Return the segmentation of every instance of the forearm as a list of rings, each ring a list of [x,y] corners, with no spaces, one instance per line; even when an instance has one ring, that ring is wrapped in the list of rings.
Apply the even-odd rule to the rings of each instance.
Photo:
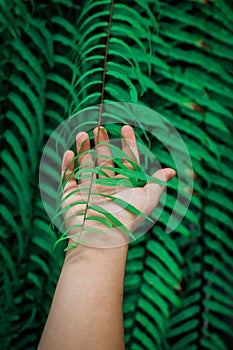
[[[109,249],[99,249],[81,246],[74,250],[69,251],[66,257],[54,297],[50,312],[42,338],[39,346],[39,350],[48,350],[52,349],[61,350],[69,350],[73,349],[78,350],[104,350],[119,350],[124,349],[124,334],[122,310],[123,291],[125,267],[128,246],[125,245],[121,247]]]

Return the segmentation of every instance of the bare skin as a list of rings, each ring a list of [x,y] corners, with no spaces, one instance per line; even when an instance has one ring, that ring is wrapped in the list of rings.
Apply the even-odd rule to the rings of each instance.
[[[114,228],[114,240],[110,234],[111,228],[102,239],[98,233],[90,237],[90,232],[82,232],[82,239],[89,239],[92,247],[79,244],[77,248],[68,251],[64,263],[53,300],[51,308],[38,349],[43,350],[104,350],[125,350],[122,308],[125,267],[128,248],[128,236],[119,229]],[[107,193],[125,200],[130,198],[130,203],[148,216],[158,203],[163,190],[162,186],[155,183],[148,183],[144,187],[132,188],[119,188],[97,185],[94,189],[95,193]],[[73,169],[71,162],[74,156],[73,152],[69,150],[63,156],[62,174],[69,179],[65,186],[63,196],[65,206],[81,200],[86,195],[83,191],[70,195],[73,190],[90,187],[90,178],[83,176],[78,185],[73,175],[69,177]],[[143,219],[131,213],[111,200],[100,201],[98,195],[91,197],[92,204],[96,204],[113,213],[132,233]],[[122,135],[127,141],[122,140],[122,148],[133,161],[139,162],[139,156],[133,129],[129,126],[124,126],[121,131]],[[81,224],[82,216],[74,216],[74,213],[81,213],[83,209],[82,205],[72,207],[71,211],[66,213],[67,227]],[[77,135],[76,144],[78,153],[83,152],[91,147],[87,134],[83,132]],[[156,172],[153,176],[164,181],[170,181],[175,175],[175,170],[167,168]],[[98,155],[111,156],[110,148],[106,145],[100,145],[96,142]],[[105,225],[90,219],[87,224],[94,229],[106,229]],[[108,136],[105,129],[101,129],[99,133],[98,142],[109,142]],[[89,156],[79,158],[79,165],[88,163],[91,168],[94,160]],[[97,165],[113,166],[112,161],[97,157]],[[111,178],[123,176],[116,175],[111,170],[105,170]],[[130,169],[131,165],[127,160],[123,160],[124,164]],[[86,214],[93,217],[93,211],[89,210]],[[94,135],[97,136],[98,130],[94,129]],[[94,215],[102,217],[97,211]],[[75,243],[71,238],[69,244]],[[75,231],[71,229],[72,235]]]

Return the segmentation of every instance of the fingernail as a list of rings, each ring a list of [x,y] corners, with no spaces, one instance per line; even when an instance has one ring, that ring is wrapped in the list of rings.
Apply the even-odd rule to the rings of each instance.
[[[76,135],[76,139],[78,139],[82,137],[83,139],[84,137],[87,138],[88,136],[88,134],[86,132],[82,131],[80,132]]]

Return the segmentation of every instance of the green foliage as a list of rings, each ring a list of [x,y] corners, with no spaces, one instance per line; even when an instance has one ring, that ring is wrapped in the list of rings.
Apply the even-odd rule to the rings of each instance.
[[[233,247],[232,230],[232,102],[232,11],[228,0],[172,1],[133,0],[129,1],[115,1],[107,59],[104,101],[123,101],[144,104],[164,115],[180,131],[192,158],[194,172],[186,175],[194,178],[194,195],[186,217],[173,233],[165,234],[164,230],[171,210],[174,205],[174,191],[169,189],[164,211],[149,236],[130,246],[126,270],[124,309],[126,348],[131,350],[142,349],[229,349],[232,341],[233,305],[232,251]],[[41,154],[48,136],[69,115],[86,107],[100,103],[111,0],[88,0],[79,5],[73,0],[58,0],[43,2],[16,0],[11,1],[1,0],[0,5],[1,38],[0,45],[0,96],[2,131],[1,203],[2,221],[0,237],[1,266],[0,281],[1,349],[35,349],[44,325],[62,263],[64,244],[53,249],[58,234],[49,228],[49,221],[42,204],[38,188],[38,170]],[[154,140],[149,140],[153,152],[164,166],[174,166],[167,163],[167,151]],[[52,166],[46,170],[52,174]],[[146,135],[136,135],[142,139]]]

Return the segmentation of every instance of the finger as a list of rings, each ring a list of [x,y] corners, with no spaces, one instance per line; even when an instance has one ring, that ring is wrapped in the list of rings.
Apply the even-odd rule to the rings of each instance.
[[[85,132],[81,132],[77,134],[76,139],[76,146],[78,157],[78,163],[81,170],[86,168],[90,168],[89,169],[94,167],[94,164],[91,152],[86,152],[91,150],[90,149],[90,140],[88,134]],[[92,174],[93,173],[89,172],[82,171],[79,176],[79,180],[81,184],[82,183],[88,184],[91,182]],[[95,174],[94,173],[93,178],[95,178]]]
[[[69,150],[67,151],[66,151],[63,157],[62,166],[62,174],[61,172],[62,179],[62,183],[65,184],[64,188],[64,192],[69,190],[75,186],[77,186],[77,183],[75,179],[74,168],[74,155],[73,151]]]
[[[148,215],[152,214],[151,213],[155,208],[158,204],[163,191],[165,187],[165,186],[152,182],[148,182],[144,187],[145,192],[144,193],[146,200],[145,207],[143,212]],[[169,168],[165,168],[157,171],[152,175],[154,178],[167,182],[173,178],[176,174],[176,173],[173,169]]]
[[[169,181],[176,176],[176,172],[174,169],[170,168],[165,168],[163,169],[157,170],[152,176],[155,178],[165,182],[167,182]],[[162,192],[164,190],[165,186],[157,184],[153,182],[148,182],[144,187],[145,189],[153,191],[158,191],[159,186]]]
[[[135,163],[138,164],[140,164],[138,149],[136,141],[136,139],[134,131],[132,127],[128,125],[124,125],[121,130],[122,140],[122,149],[125,154]],[[133,169],[133,167],[127,159],[123,158],[122,160],[124,165],[127,166],[128,169]]]
[[[100,166],[114,167],[114,163],[112,159],[107,159],[104,157],[112,158],[112,154],[111,150],[109,146],[105,144],[99,144],[98,146],[98,143],[103,142],[109,143],[109,140],[107,132],[103,127],[100,127],[99,132],[98,134],[98,127],[96,127],[93,131],[94,136],[95,136],[94,140],[96,147],[97,161],[97,165]],[[111,170],[106,169],[102,169],[108,176],[113,177],[115,174],[115,172]],[[99,175],[99,178],[105,177],[103,175]],[[105,156],[103,157],[101,159],[101,156]]]

